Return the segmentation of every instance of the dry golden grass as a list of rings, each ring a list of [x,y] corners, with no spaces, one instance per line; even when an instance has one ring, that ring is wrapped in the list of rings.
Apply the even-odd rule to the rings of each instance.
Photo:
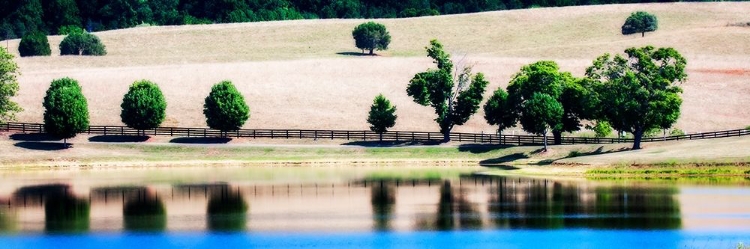
[[[106,44],[109,54],[103,57],[64,57],[58,56],[17,59],[23,74],[20,78],[21,90],[15,100],[27,110],[18,115],[20,121],[41,122],[43,94],[52,79],[68,76],[79,80],[89,101],[92,124],[119,124],[119,103],[129,84],[138,79],[150,79],[160,84],[168,102],[168,118],[165,125],[205,126],[201,105],[211,85],[225,79],[232,80],[245,95],[253,113],[246,128],[367,129],[366,114],[375,95],[382,92],[397,105],[399,118],[395,130],[437,130],[432,109],[414,104],[404,91],[408,81],[414,74],[433,66],[422,50],[431,38],[439,38],[456,59],[466,55],[465,60],[475,64],[475,71],[485,72],[491,82],[487,95],[500,86],[505,86],[512,75],[524,64],[539,60],[556,60],[562,68],[580,76],[594,58],[603,53],[619,53],[626,47],[650,45],[675,47],[687,57],[689,80],[684,86],[683,115],[675,127],[691,132],[744,127],[750,124],[750,82],[746,73],[750,66],[750,27],[727,27],[728,23],[747,21],[750,3],[671,3],[663,4],[613,5],[533,9],[421,18],[378,20],[388,27],[393,37],[391,48],[377,57],[346,56],[338,53],[356,52],[350,34],[351,29],[364,20],[319,20],[165,27],[145,27],[96,33]],[[623,36],[618,33],[625,18],[635,10],[646,10],[659,16],[660,29],[642,38],[638,35]],[[494,128],[486,124],[480,112],[456,131],[493,132]],[[54,53],[62,37],[49,37]],[[10,41],[10,51],[17,51],[18,40]]]

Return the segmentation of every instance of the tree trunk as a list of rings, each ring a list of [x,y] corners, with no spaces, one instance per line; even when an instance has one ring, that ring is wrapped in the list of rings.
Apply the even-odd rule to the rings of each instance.
[[[373,55],[374,54],[374,50],[372,47],[369,51],[369,55]]]
[[[382,143],[383,139],[383,134],[381,131],[379,134],[379,142]]]
[[[446,142],[450,142],[451,138],[450,137],[450,131],[448,130],[443,132],[444,137],[443,138],[443,142],[448,143]]]
[[[562,143],[562,132],[560,131],[553,131],[554,145],[561,145]]]
[[[642,37],[645,37],[645,32],[642,32]]]
[[[633,133],[634,139],[634,143],[632,149],[635,150],[641,149],[641,146],[640,146],[643,134],[643,130],[639,128],[637,128]]]
[[[64,145],[63,143],[64,148],[68,148],[69,147],[67,142],[67,138],[62,139],[64,140]]]
[[[547,131],[545,131],[543,135],[543,145],[544,143],[543,151],[546,152],[548,148],[547,143]]]
[[[502,130],[498,130],[498,141],[499,145],[502,145],[503,143]]]

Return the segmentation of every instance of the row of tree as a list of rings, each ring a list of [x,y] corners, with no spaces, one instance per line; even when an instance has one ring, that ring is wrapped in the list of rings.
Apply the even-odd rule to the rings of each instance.
[[[52,136],[63,139],[66,146],[68,138],[75,137],[77,133],[85,131],[89,125],[89,115],[87,102],[77,81],[70,78],[60,78],[52,81],[51,86],[47,91],[43,103],[45,109],[44,116],[44,126],[46,133]],[[124,95],[121,107],[121,119],[128,127],[140,130],[152,129],[160,126],[166,116],[167,103],[158,85],[147,80],[135,81],[129,88],[129,91]],[[205,99],[203,112],[209,127],[224,132],[239,129],[249,119],[250,111],[243,97],[230,81],[222,81],[212,87],[210,94]]]
[[[106,55],[106,47],[97,36],[80,30],[67,35],[61,42],[59,45],[60,55],[90,55],[99,56]],[[39,32],[34,32],[24,35],[19,44],[18,50],[21,57],[34,56],[47,56],[51,55],[51,49],[46,34]]]
[[[389,18],[464,13],[521,8],[647,2],[659,2],[651,0],[463,0],[406,0],[276,0],[269,1],[253,0],[116,0],[110,1],[88,0],[0,0],[0,36],[6,39],[19,38],[29,32],[40,31],[47,34],[60,34],[72,27],[84,27],[88,32],[132,27],[140,24],[169,25],[246,22],[280,20],[330,18]]]
[[[555,144],[561,144],[561,133],[581,130],[584,120],[610,125],[617,131],[632,133],[634,138],[633,149],[640,149],[640,142],[644,134],[650,130],[670,128],[678,119],[682,102],[680,84],[688,78],[685,72],[686,60],[673,48],[657,48],[647,47],[625,49],[625,56],[604,54],[593,61],[593,65],[587,68],[585,77],[579,79],[568,72],[561,72],[555,61],[540,61],[524,66],[511,80],[506,90],[498,88],[484,105],[485,118],[489,124],[498,126],[499,132],[519,124],[527,132],[544,136],[544,145],[547,150],[547,133],[552,132]],[[482,73],[473,74],[471,66],[455,67],[449,55],[436,39],[426,48],[428,57],[432,58],[437,67],[414,75],[405,92],[418,104],[433,107],[437,116],[435,120],[444,136],[444,141],[450,141],[450,132],[454,126],[464,124],[479,109],[487,83]]]

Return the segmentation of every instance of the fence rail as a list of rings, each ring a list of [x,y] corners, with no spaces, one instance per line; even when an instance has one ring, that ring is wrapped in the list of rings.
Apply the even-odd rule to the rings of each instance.
[[[135,136],[142,135],[210,138],[215,137],[291,139],[334,139],[360,141],[372,141],[380,139],[380,135],[374,132],[365,130],[311,130],[293,129],[289,130],[277,129],[242,129],[223,133],[218,130],[203,128],[163,127],[146,130],[138,130],[122,126],[91,126],[81,134],[88,134],[110,136]],[[514,145],[538,145],[543,143],[543,137],[532,135],[504,135],[477,133],[463,133],[455,132],[451,134],[451,141],[480,143]],[[643,138],[641,142],[649,142],[706,139],[742,136],[750,135],[750,129],[729,130],[662,137]],[[437,142],[443,140],[443,135],[438,132],[390,131],[382,134],[383,141]],[[630,143],[634,141],[630,138],[601,138],[579,137],[561,137],[562,144],[597,144]],[[0,125],[0,130],[27,133],[44,133],[44,124],[28,123],[6,123]],[[553,138],[549,137],[550,143]]]

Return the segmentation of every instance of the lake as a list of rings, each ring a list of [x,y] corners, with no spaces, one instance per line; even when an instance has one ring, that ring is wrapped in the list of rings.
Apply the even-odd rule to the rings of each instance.
[[[440,167],[436,166],[384,167],[339,166],[287,167],[152,168],[2,171],[0,186],[0,248],[216,248],[258,247],[269,248],[310,247],[329,248],[442,248],[447,247],[502,248],[736,248],[741,243],[750,245],[750,178],[737,177],[701,178],[615,179],[548,178],[486,175],[491,169],[479,167]]]

